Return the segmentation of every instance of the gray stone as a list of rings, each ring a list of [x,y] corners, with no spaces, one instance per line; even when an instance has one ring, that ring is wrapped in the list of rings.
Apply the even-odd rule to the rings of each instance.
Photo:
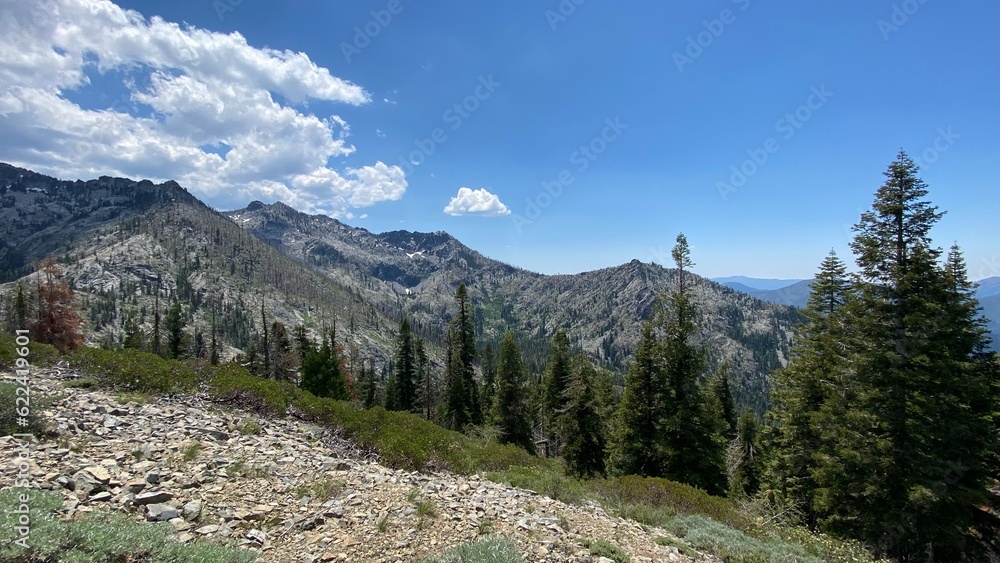
[[[177,508],[166,504],[150,504],[146,506],[146,519],[150,521],[167,521],[178,517],[179,515]]]
[[[89,500],[95,502],[106,502],[112,500],[112,494],[107,491],[101,491],[89,497]]]
[[[171,500],[174,495],[166,491],[156,491],[154,492],[145,492],[137,494],[134,500],[135,505],[146,505],[156,503],[162,503]]]
[[[202,502],[199,500],[194,500],[184,504],[182,511],[183,518],[188,521],[192,521],[196,519],[200,516],[202,509]]]

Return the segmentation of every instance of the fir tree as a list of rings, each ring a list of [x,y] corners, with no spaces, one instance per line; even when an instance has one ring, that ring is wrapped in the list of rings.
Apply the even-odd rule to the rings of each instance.
[[[390,410],[410,411],[414,409],[418,385],[417,362],[412,333],[408,319],[404,318],[401,322],[397,338],[397,345],[394,366],[394,371],[390,378],[391,393],[387,393],[386,408]]]
[[[344,365],[332,337],[330,341],[324,340],[321,347],[308,352],[302,364],[302,372],[301,387],[318,397],[327,397],[339,400],[347,400],[351,397],[344,378]]]
[[[710,397],[698,382],[707,369],[704,351],[694,342],[697,330],[695,322],[696,310],[690,299],[687,270],[693,266],[686,237],[680,233],[672,253],[678,272],[677,289],[671,293],[663,322],[664,339],[661,347],[663,371],[666,386],[664,402],[666,407],[663,426],[664,476],[702,489],[711,494],[720,495],[726,492],[724,424],[719,416],[718,408],[713,408]]]
[[[550,455],[559,455],[560,445],[559,433],[556,432],[555,423],[558,413],[564,410],[566,400],[565,391],[570,379],[570,356],[569,343],[565,330],[559,329],[553,338],[549,360],[545,370],[542,382],[544,397],[541,415],[542,421],[547,424],[549,430],[545,433],[550,441]]]
[[[872,209],[861,216],[852,245],[859,270],[838,312],[826,315],[829,326],[799,350],[784,379],[797,393],[778,392],[779,402],[789,410],[778,430],[783,433],[788,420],[799,418],[806,437],[818,441],[818,452],[804,462],[815,487],[813,506],[819,524],[826,530],[860,539],[887,555],[905,561],[957,560],[975,553],[985,536],[973,527],[989,520],[982,509],[991,497],[986,488],[999,447],[994,416],[998,375],[984,352],[986,338],[959,252],[954,250],[943,267],[937,263],[942,251],[931,246],[929,231],[942,215],[925,198],[927,191],[912,160],[902,151],[886,172],[887,181],[877,191]],[[803,450],[786,442],[779,447],[779,457],[803,457]],[[807,405],[808,391],[818,395],[819,409]],[[839,307],[835,298],[829,310]]]
[[[808,524],[815,525],[817,512],[815,505],[816,484],[814,475],[822,470],[819,465],[820,459],[833,460],[832,453],[823,445],[834,441],[849,398],[843,394],[852,387],[846,379],[844,347],[849,334],[845,329],[845,305],[850,287],[846,277],[846,266],[832,250],[822,263],[813,283],[805,312],[805,323],[797,328],[791,361],[786,368],[775,372],[770,417],[774,428],[771,439],[772,451],[768,472],[770,483],[785,497],[800,505]],[[824,431],[818,422],[823,418],[837,422]]]
[[[654,334],[654,322],[651,318],[643,324],[640,341],[625,381],[625,386],[616,416],[615,434],[611,457],[614,473],[627,475],[660,476],[662,469],[662,449],[660,443],[660,432],[663,415],[662,367],[659,347]]]
[[[474,364],[476,353],[474,324],[467,289],[464,283],[459,284],[455,296],[459,311],[448,326],[447,340],[444,403],[438,417],[442,425],[452,430],[463,431],[469,424],[478,425],[483,423],[483,411],[475,375]]]
[[[535,453],[535,447],[532,434],[532,425],[529,419],[528,404],[526,393],[526,371],[513,331],[507,333],[501,346],[497,375],[497,387],[492,410],[493,419],[502,433],[501,442],[520,446],[530,453]]]
[[[725,424],[726,428],[724,436],[727,440],[731,440],[735,439],[738,433],[738,419],[736,406],[732,391],[728,373],[729,369],[728,364],[724,363],[713,377],[711,381],[711,391],[720,406],[720,416]]]
[[[416,380],[419,386],[417,393],[417,406],[427,421],[433,419],[436,399],[435,398],[436,388],[435,390],[434,375],[426,351],[423,339],[418,338],[415,343],[416,375]]]
[[[173,359],[181,358],[183,351],[184,330],[186,323],[180,303],[175,303],[168,311],[164,322],[164,326],[167,336],[167,357]]]
[[[562,453],[567,473],[578,477],[605,476],[605,449],[604,422],[602,418],[603,409],[595,387],[596,371],[586,357],[580,354],[573,361],[569,377],[563,392],[563,400],[556,419],[556,427],[560,442],[563,444]]]
[[[468,395],[466,391],[464,373],[460,355],[457,351],[456,341],[458,336],[455,330],[449,330],[447,337],[445,376],[445,387],[443,401],[438,416],[440,424],[446,428],[460,432],[470,423],[471,419],[468,406]]]
[[[752,496],[759,490],[761,483],[762,460],[759,453],[758,440],[758,425],[757,420],[749,410],[744,409],[738,419],[737,436],[733,443],[736,457],[730,482],[730,496],[735,498]]]

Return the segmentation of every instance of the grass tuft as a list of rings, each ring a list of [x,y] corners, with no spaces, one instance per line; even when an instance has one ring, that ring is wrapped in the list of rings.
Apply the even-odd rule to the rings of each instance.
[[[427,558],[423,563],[525,563],[525,559],[521,557],[513,543],[506,539],[497,537],[487,537],[452,548],[440,555]]]

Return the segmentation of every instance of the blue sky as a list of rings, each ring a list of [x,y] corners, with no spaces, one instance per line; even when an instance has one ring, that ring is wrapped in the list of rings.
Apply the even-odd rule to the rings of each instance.
[[[252,199],[283,200],[304,211],[324,212],[370,230],[445,230],[490,257],[544,273],[571,273],[615,265],[635,258],[667,264],[675,235],[684,231],[692,245],[696,274],[809,278],[831,247],[849,261],[850,227],[870,204],[885,169],[901,147],[921,163],[932,201],[948,212],[932,235],[940,246],[962,245],[973,279],[1000,275],[1000,196],[994,171],[1000,160],[1000,38],[995,30],[1000,4],[984,1],[948,3],[939,0],[814,2],[719,0],[676,7],[675,3],[580,0],[484,4],[390,0],[360,2],[138,1],[50,0],[51,12],[4,4],[0,51],[0,159],[70,179],[108,174],[177,180],[217,209],[240,208]],[[27,74],[25,65],[46,66],[42,78]]]

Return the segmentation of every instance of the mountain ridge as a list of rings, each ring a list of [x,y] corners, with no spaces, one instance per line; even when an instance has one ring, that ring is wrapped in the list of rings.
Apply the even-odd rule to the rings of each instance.
[[[454,292],[459,283],[466,282],[476,309],[475,323],[480,342],[498,344],[506,330],[517,330],[529,368],[537,377],[547,356],[549,339],[559,328],[568,329],[575,345],[616,373],[620,384],[642,322],[653,313],[658,297],[674,288],[676,271],[636,261],[580,274],[543,275],[490,259],[442,231],[424,233],[401,230],[375,234],[325,216],[303,214],[282,203],[252,202],[241,210],[215,212],[176,184],[106,178],[85,182],[61,181],[7,165],[0,169],[0,186],[11,221],[4,221],[0,263],[7,263],[8,282],[23,278],[33,260],[53,252],[62,262],[87,313],[90,343],[120,344],[129,318],[149,330],[157,295],[165,302],[184,302],[189,332],[206,334],[217,317],[230,356],[246,348],[264,321],[278,320],[290,327],[303,324],[315,332],[338,325],[338,336],[355,360],[368,357],[383,367],[393,355],[395,329],[403,316],[410,318],[415,333],[427,339],[440,366],[444,332],[455,311]],[[715,367],[729,363],[741,402],[760,410],[766,402],[768,372],[784,364],[797,313],[791,308],[771,305],[696,276],[692,296],[701,308],[703,330],[699,337]],[[76,216],[65,213],[66,201],[76,204]]]

